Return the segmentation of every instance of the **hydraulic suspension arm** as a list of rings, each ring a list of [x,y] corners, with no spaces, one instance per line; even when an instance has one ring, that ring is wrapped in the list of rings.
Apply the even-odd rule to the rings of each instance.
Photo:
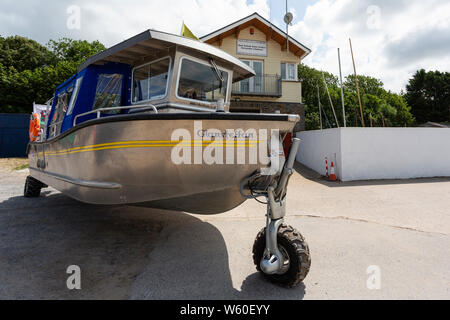
[[[285,260],[283,255],[278,248],[277,239],[278,230],[284,221],[286,200],[285,197],[290,176],[293,174],[293,167],[300,143],[300,139],[294,138],[287,160],[275,188],[273,185],[268,188],[267,197],[268,201],[266,229],[266,247],[264,255],[260,263],[260,266],[263,272],[267,274],[281,274],[286,272],[289,265],[285,265]]]

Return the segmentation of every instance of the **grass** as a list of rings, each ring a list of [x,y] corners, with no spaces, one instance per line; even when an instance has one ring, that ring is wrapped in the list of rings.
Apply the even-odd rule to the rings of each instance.
[[[0,171],[8,172],[12,172],[22,170],[28,168],[28,159],[26,158],[0,158]]]
[[[15,167],[14,170],[18,170],[16,171],[26,169],[30,166],[27,164],[22,164],[22,165]]]

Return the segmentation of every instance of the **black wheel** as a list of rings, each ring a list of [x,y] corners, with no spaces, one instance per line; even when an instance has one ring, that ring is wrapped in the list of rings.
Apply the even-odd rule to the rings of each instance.
[[[304,238],[297,230],[290,226],[284,224],[278,229],[277,240],[280,251],[289,259],[289,265],[287,271],[282,274],[272,274],[274,275],[265,274],[261,269],[260,262],[264,254],[266,242],[265,238],[266,234],[265,227],[260,231],[257,236],[253,246],[253,259],[258,271],[262,273],[266,279],[282,286],[291,288],[296,286],[305,279],[309,271],[311,263],[309,248]]]
[[[38,180],[30,176],[27,176],[24,188],[24,197],[39,197],[40,195],[41,189],[47,186]]]

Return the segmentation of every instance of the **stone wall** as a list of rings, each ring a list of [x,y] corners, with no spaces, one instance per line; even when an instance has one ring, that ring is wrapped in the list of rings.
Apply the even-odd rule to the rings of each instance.
[[[300,117],[300,121],[294,129],[294,132],[305,131],[305,105],[300,103],[271,102],[249,101],[231,101],[230,108],[230,112],[244,112],[267,113],[274,113],[278,111],[282,114],[298,114]]]

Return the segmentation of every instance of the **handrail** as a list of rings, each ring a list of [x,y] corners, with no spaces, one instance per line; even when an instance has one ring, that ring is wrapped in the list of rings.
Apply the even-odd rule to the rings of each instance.
[[[119,107],[101,108],[89,111],[89,112],[84,113],[76,115],[73,122],[73,126],[75,126],[78,118],[87,115],[94,113],[97,113],[97,118],[99,118],[101,113],[101,112],[106,111],[118,110],[129,109],[136,109],[140,108],[149,107],[153,108],[154,112],[158,113],[157,107],[152,104],[146,104],[144,105],[133,106]]]
[[[266,96],[281,97],[282,93],[281,77],[276,74],[264,74],[262,75],[255,76],[240,82],[235,82],[232,87],[232,95]]]

